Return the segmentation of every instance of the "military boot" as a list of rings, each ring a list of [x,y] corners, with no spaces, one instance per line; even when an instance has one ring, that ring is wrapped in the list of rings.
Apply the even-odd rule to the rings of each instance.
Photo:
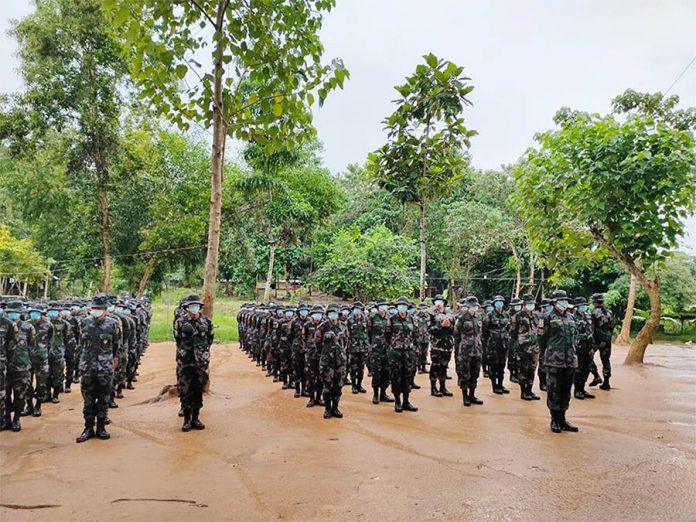
[[[182,406],[178,412],[178,416],[180,417],[184,417],[185,413],[183,406]]]
[[[117,408],[119,407],[114,398],[114,392],[112,392],[109,400],[108,407],[109,408]]]
[[[33,415],[34,410],[34,406],[31,398],[29,398],[26,402],[25,406],[20,415],[23,416]]]
[[[34,406],[33,415],[35,417],[41,417],[42,413],[41,406],[41,402],[39,398],[37,398]]]
[[[440,392],[442,396],[447,397],[452,397],[453,393],[449,391],[446,387],[445,380],[440,380]]]
[[[71,389],[72,379],[66,377],[64,389],[64,393],[71,393]]]
[[[442,397],[442,393],[437,389],[436,382],[435,380],[431,380],[431,396],[438,397]]]
[[[596,395],[592,394],[586,390],[584,390],[584,395],[585,399],[593,399],[596,397],[594,396]]]
[[[610,377],[606,376],[608,377],[605,377],[603,382],[599,387],[600,389],[608,391],[609,390],[611,390],[610,381]]]
[[[97,418],[97,424],[96,435],[99,439],[104,440],[106,440],[110,438],[110,434],[106,431],[105,426],[105,418]]]
[[[85,419],[85,426],[83,431],[80,436],[77,437],[76,440],[77,443],[81,443],[95,437],[94,424],[94,418]]]
[[[373,387],[373,396],[372,403],[376,405],[379,404],[380,400],[379,399],[379,388],[377,387]]]
[[[500,390],[497,383],[497,379],[494,377],[490,377],[491,382],[492,386],[492,390],[494,394],[503,394],[502,390]]]
[[[357,384],[352,384],[351,389],[351,393],[353,394],[357,394],[359,393],[358,389]]]
[[[576,388],[574,394],[575,399],[582,400],[583,400],[586,398],[583,390],[577,387]]]
[[[115,398],[123,399],[124,398],[123,391],[124,388],[122,384],[120,384],[117,386]]]
[[[561,433],[562,429],[561,428],[559,416],[558,412],[552,409],[551,414],[551,421],[550,428],[551,426],[551,431],[555,433]]]
[[[498,378],[498,386],[502,393],[505,394],[509,394],[510,392],[510,390],[506,388],[503,384],[503,378],[502,376]]]
[[[540,390],[543,391],[547,391],[546,377],[546,373],[542,371],[539,375],[539,380]]]
[[[128,380],[127,382],[126,389],[130,390],[134,390],[135,388],[132,383],[133,382],[132,380]]]
[[[191,413],[189,409],[188,408],[184,408],[184,416],[183,414],[184,419],[182,427],[182,431],[185,432],[189,432],[191,429]]]
[[[468,394],[466,389],[462,389],[463,398],[463,402],[464,406],[469,407],[471,406],[471,400],[469,394]]]
[[[395,397],[394,408],[395,412],[400,413],[403,411],[401,400],[401,394],[399,393],[395,393]]]
[[[310,395],[307,389],[307,385],[305,383],[301,383],[301,397],[309,397]]]
[[[418,408],[411,403],[409,399],[410,395],[409,393],[405,393],[403,397],[403,404],[402,406],[404,411],[411,412],[417,412]]]
[[[200,430],[204,430],[205,426],[199,419],[200,408],[193,408],[192,413],[191,422],[191,426],[193,429]]]
[[[565,415],[566,415],[564,410],[563,412],[560,412],[559,419],[560,426],[563,431],[575,432],[579,432],[579,428],[578,428],[567,421]]]
[[[51,398],[51,402],[54,404],[56,404],[60,403],[59,394],[59,388],[54,388],[53,390],[53,394]]]
[[[324,393],[323,396],[323,401],[325,406],[325,410],[323,416],[324,419],[330,419],[332,415],[332,406],[331,402],[330,395],[329,393]]]
[[[522,386],[521,384],[521,399],[524,400],[528,401],[532,401],[533,399],[531,395],[531,386],[527,384],[523,384]]]
[[[324,399],[323,400],[322,388],[320,387],[316,392],[316,397],[315,402],[317,406],[324,406],[326,405]]]
[[[316,404],[315,400],[314,395],[310,395],[309,401],[307,402],[306,407],[310,408],[315,406]]]
[[[22,431],[21,430],[21,425],[20,420],[21,414],[21,410],[15,410],[14,413],[11,425],[11,431],[16,432]]]
[[[361,377],[359,377],[357,381],[357,388],[359,393],[365,393],[368,391],[362,386],[362,382],[363,378]]]
[[[301,396],[301,392],[300,388],[301,386],[299,381],[296,381],[295,384],[295,389],[294,398],[300,398]]]
[[[341,399],[337,398],[332,401],[333,404],[331,412],[332,416],[338,418],[342,418],[343,416],[342,412],[340,411],[338,407],[340,400]]]
[[[380,397],[380,401],[382,402],[393,403],[394,399],[390,396],[387,393],[387,388],[385,387],[381,389]]]
[[[472,404],[478,405],[482,405],[483,403],[484,402],[475,396],[475,388],[470,388],[469,391],[469,397]]]
[[[421,389],[421,386],[416,383],[414,379],[412,379],[411,382],[410,387],[413,389]]]

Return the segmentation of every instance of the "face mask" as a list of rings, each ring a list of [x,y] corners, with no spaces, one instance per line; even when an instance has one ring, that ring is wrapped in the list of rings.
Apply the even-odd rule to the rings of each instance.
[[[393,307],[391,308],[388,309],[388,310],[390,314],[391,315],[395,315],[397,313],[397,309]]]
[[[486,311],[488,312],[492,312],[493,311],[493,307],[490,305],[486,307]]]
[[[49,310],[47,313],[48,317],[53,318],[54,318],[58,317],[59,313],[57,310]]]
[[[78,306],[72,306],[71,308],[73,312],[76,312],[80,310],[80,307]]]
[[[416,310],[415,308],[410,308],[408,311],[409,315],[411,315],[415,314]]]
[[[436,300],[434,303],[436,307],[442,307],[444,304],[444,302],[440,300]]]
[[[546,305],[546,311],[547,313],[552,311],[553,310],[553,306],[551,305]]]
[[[378,311],[382,312],[386,312],[388,308],[386,305],[381,305],[378,307]]]
[[[402,313],[407,311],[408,310],[408,306],[406,305],[398,305],[397,307],[397,311]]]
[[[66,310],[65,310],[61,312],[61,316],[65,318],[69,318],[71,314],[70,311]]]
[[[112,313],[115,311],[115,306],[111,305],[113,306],[109,306],[107,310]]]
[[[292,318],[294,314],[295,313],[291,311],[287,311],[286,313],[285,311],[285,317],[288,318]]]
[[[468,309],[469,313],[474,314],[478,312],[479,308],[478,306],[469,306]]]
[[[354,316],[358,316],[362,314],[362,310],[358,309],[354,309],[352,312]]]
[[[568,307],[568,302],[564,301],[559,301],[556,303],[556,307],[560,310],[566,310]]]
[[[3,316],[5,312],[4,309],[0,308],[0,317],[2,317]]]
[[[200,312],[201,308],[201,305],[199,304],[190,304],[192,305],[188,305],[187,310],[192,313],[196,313]]]
[[[328,317],[329,319],[334,321],[338,319],[338,313],[333,311],[328,313]]]
[[[535,309],[535,304],[533,303],[528,303],[524,305],[526,309],[527,310],[531,311]]]
[[[20,315],[19,313],[15,312],[8,312],[7,315],[10,320],[15,321],[19,319]]]
[[[586,312],[588,310],[588,306],[586,305],[581,305],[577,308],[582,312]]]
[[[322,317],[321,314],[312,314],[311,318],[315,321],[319,321],[321,318]]]
[[[299,313],[300,316],[304,318],[308,316],[309,312],[308,310],[300,310]]]
[[[516,311],[516,312],[521,310],[521,306],[519,305],[515,305],[514,307],[513,305],[513,310]]]
[[[495,308],[502,308],[504,304],[504,302],[502,301],[495,301],[494,304]]]
[[[91,309],[90,312],[89,312],[91,316],[96,318],[101,317],[104,312],[104,310],[100,309]]]
[[[350,311],[348,310],[343,310],[341,313],[341,314],[344,318],[349,316],[350,315]]]
[[[32,320],[38,320],[41,316],[41,312],[33,311],[32,310],[29,315]]]

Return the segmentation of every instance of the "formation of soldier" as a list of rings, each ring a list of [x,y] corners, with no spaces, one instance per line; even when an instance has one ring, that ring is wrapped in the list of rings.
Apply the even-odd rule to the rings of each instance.
[[[31,301],[10,297],[0,297],[0,430],[21,431],[21,417],[42,417],[42,404],[58,404],[62,393],[71,393],[73,384],[79,383],[83,401],[84,430],[76,440],[82,442],[94,437],[105,439],[111,437],[104,427],[109,424],[108,409],[118,407],[116,400],[124,397],[123,391],[134,389],[141,357],[147,349],[151,312],[149,299],[136,300],[123,293],[119,296],[96,295],[92,300],[74,299],[63,301]]]
[[[588,385],[610,391],[610,356],[614,322],[611,312],[605,308],[603,294],[592,295],[592,311],[585,297],[576,297],[572,303],[564,291],[557,290],[537,306],[536,298],[528,293],[507,303],[500,294],[480,304],[475,295],[462,299],[455,310],[450,309],[441,294],[434,297],[432,306],[417,304],[404,297],[390,303],[383,299],[365,304],[357,301],[351,305],[317,305],[243,304],[237,317],[241,349],[284,389],[294,390],[294,398],[308,397],[307,407],[324,406],[324,418],[343,417],[339,407],[343,386],[350,386],[353,394],[367,393],[365,376],[371,378],[372,404],[393,403],[395,412],[419,410],[411,401],[411,392],[421,387],[414,381],[417,374],[429,374],[431,396],[452,398],[453,394],[447,387],[448,369],[454,355],[456,375],[464,406],[483,405],[476,392],[480,376],[490,379],[493,393],[500,396],[511,392],[503,383],[506,367],[510,374],[510,381],[519,384],[521,399],[527,401],[541,400],[533,391],[535,376],[539,377],[539,390],[546,391],[552,432],[579,431],[565,417],[574,387],[574,398],[581,400],[596,398],[585,388],[591,373],[594,378]],[[603,373],[601,378],[593,360],[596,351],[600,353]]]

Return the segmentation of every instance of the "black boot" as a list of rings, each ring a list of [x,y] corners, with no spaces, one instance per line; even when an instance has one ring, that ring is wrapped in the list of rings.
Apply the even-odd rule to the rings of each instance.
[[[322,392],[321,387],[320,389],[316,391],[316,397],[315,402],[317,406],[325,406],[325,402],[322,397]]]
[[[34,409],[33,403],[31,398],[29,398],[26,402],[25,406],[20,415],[23,416],[33,415]]]
[[[192,412],[191,425],[192,428],[198,430],[204,430],[205,426],[199,419],[200,408],[193,408]]]
[[[314,407],[316,404],[315,399],[313,395],[310,395],[309,401],[307,402],[306,407],[309,408]]]
[[[94,419],[85,419],[85,426],[83,431],[80,436],[76,437],[76,442],[79,443],[85,442],[85,441],[95,437],[94,424]]]
[[[115,397],[121,399],[123,399],[124,398],[123,391],[124,388],[122,384],[119,384],[117,388]]]
[[[71,393],[71,389],[72,379],[68,378],[67,378],[65,382],[64,391],[64,393]]]
[[[359,392],[356,384],[353,384],[351,387],[351,393],[354,394],[358,394]]]
[[[56,404],[60,403],[59,394],[59,390],[58,388],[54,388],[53,390],[53,394],[51,400],[52,404]]]
[[[362,377],[359,377],[357,383],[357,388],[359,393],[366,393],[367,391],[362,385]]]
[[[37,398],[34,407],[33,412],[33,416],[36,417],[41,417],[42,413],[41,407],[41,403],[40,399]]]
[[[436,382],[435,380],[431,380],[431,396],[438,397],[442,397],[442,393],[437,389]]]
[[[117,403],[115,402],[114,397],[114,392],[112,392],[108,405],[108,408],[117,408],[119,407]]]
[[[379,388],[377,387],[373,387],[373,396],[372,403],[376,405],[379,404]]]
[[[191,429],[191,413],[189,409],[188,408],[184,408],[184,419],[182,427],[182,431],[185,432],[189,432]]]
[[[585,394],[584,391],[577,386],[576,385],[574,395],[575,399],[582,400],[586,399],[585,398]]]
[[[11,431],[16,432],[22,431],[21,430],[21,425],[20,420],[21,414],[21,410],[15,410],[14,413],[11,425]]]
[[[99,439],[104,440],[106,440],[110,438],[110,434],[106,431],[105,426],[105,418],[98,418],[97,420],[97,424],[96,435]]]
[[[324,419],[330,419],[332,415],[332,406],[330,396],[330,394],[326,393],[324,394],[323,395],[323,401],[325,405],[325,410],[323,416]]]
[[[466,389],[463,388],[462,390],[463,398],[463,402],[464,406],[469,407],[471,406],[471,400],[469,395]]]
[[[294,398],[300,398],[301,396],[300,383],[299,381],[295,383],[295,389]]]
[[[596,395],[592,394],[586,390],[583,391],[585,399],[593,399],[596,397],[594,396]]]
[[[446,387],[445,380],[440,380],[440,393],[445,397],[452,397],[453,395]]]
[[[185,413],[183,406],[182,406],[178,412],[178,416],[180,417],[184,417]]]
[[[130,380],[128,381],[127,382],[126,389],[130,390],[134,390],[135,388],[132,383],[134,381]]]
[[[305,383],[301,382],[301,397],[306,397],[304,398],[310,397],[310,395],[307,389],[307,387]]]
[[[332,401],[333,404],[331,412],[332,416],[336,418],[343,418],[343,414],[342,413],[339,409],[338,407],[340,400],[341,399],[337,398]]]
[[[502,376],[498,378],[498,387],[504,395],[505,394],[509,394],[510,392],[510,390],[503,386],[503,378]]]
[[[611,390],[610,381],[610,377],[606,376],[608,377],[605,377],[603,382],[599,387],[600,389],[608,391],[609,390]]]
[[[533,399],[530,392],[531,388],[528,384],[524,384],[522,385],[521,386],[521,399],[524,400],[528,401],[532,401]]]
[[[589,384],[590,387],[594,387],[602,383],[603,382],[599,375],[596,375],[592,381]]]
[[[395,393],[395,397],[394,408],[395,412],[400,413],[403,411],[402,405],[401,402],[401,394],[399,393]]]
[[[286,374],[282,379],[283,383],[282,385],[282,389],[287,389],[291,388],[290,384],[289,383],[289,378]]]
[[[551,413],[551,421],[550,428],[551,426],[551,431],[555,433],[561,433],[561,427],[558,413],[554,410],[552,410]]]
[[[559,418],[560,426],[563,431],[575,432],[579,432],[579,428],[578,428],[567,421],[565,417],[565,411],[560,413]]]
[[[547,391],[546,378],[546,373],[544,372],[540,372],[539,375],[540,390],[543,391]]]
[[[415,407],[412,403],[411,404],[409,398],[410,394],[409,393],[405,393],[403,397],[403,404],[402,406],[404,411],[411,412],[417,412],[419,408]]]
[[[414,379],[412,379],[411,382],[411,388],[414,389],[421,389],[421,386],[416,383]]]
[[[469,397],[472,404],[478,405],[482,405],[483,403],[484,402],[475,396],[475,388],[470,388],[469,391]]]
[[[490,378],[492,385],[492,390],[494,394],[498,394],[499,395],[503,394],[503,391],[498,387],[497,380],[495,377],[490,377]]]
[[[382,389],[380,395],[380,401],[382,402],[393,403],[394,399],[390,396],[388,395],[386,391],[386,387]]]

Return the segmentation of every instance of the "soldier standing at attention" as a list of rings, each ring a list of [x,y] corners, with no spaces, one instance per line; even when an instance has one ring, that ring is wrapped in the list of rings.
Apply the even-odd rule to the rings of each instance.
[[[603,390],[610,390],[611,364],[610,360],[612,344],[612,336],[614,325],[614,321],[613,314],[604,307],[604,296],[600,292],[592,295],[593,306],[594,308],[591,314],[593,333],[594,349],[599,352],[602,365],[603,382],[599,387]]]
[[[391,330],[390,347],[388,353],[391,385],[395,400],[395,411],[399,413],[405,410],[413,412],[419,410],[409,402],[411,374],[411,368],[409,362],[409,351],[413,343],[414,331],[413,321],[408,313],[409,303],[405,297],[399,297],[396,303],[397,309],[397,314],[391,318]]]
[[[83,399],[83,414],[85,422],[85,427],[82,433],[75,441],[79,443],[95,437],[94,424],[95,416],[97,420],[97,427],[96,436],[103,440],[109,439],[110,435],[105,429],[109,401],[110,401],[115,369],[118,365],[118,352],[121,336],[120,325],[118,321],[107,314],[108,300],[105,295],[97,295],[93,299],[89,315],[82,322],[82,336],[80,341],[82,349],[79,365],[80,377],[80,387]]]
[[[481,319],[478,299],[474,296],[468,296],[462,311],[456,319],[454,330],[454,336],[456,359],[456,367],[460,386],[463,396],[463,403],[467,408],[473,404],[480,405],[484,402],[475,396],[475,390],[477,386],[477,381],[481,368],[482,360]]]
[[[199,420],[199,414],[203,401],[203,392],[208,382],[208,370],[210,358],[210,347],[214,339],[213,325],[210,319],[201,313],[203,304],[198,295],[192,294],[185,299],[183,305],[185,313],[179,316],[175,323],[175,336],[177,340],[177,388],[184,415],[182,431],[187,432],[193,429],[201,430],[205,429],[205,425]]]
[[[532,294],[523,295],[524,309],[516,315],[513,324],[513,335],[516,340],[518,357],[518,374],[522,400],[540,400],[540,397],[535,394],[532,390],[534,381],[534,377],[539,360],[539,348],[537,340],[538,318],[535,312],[535,300]]]
[[[387,315],[388,305],[384,299],[378,299],[376,303],[377,307],[377,313],[368,319],[368,335],[371,343],[370,358],[370,367],[372,375],[373,404],[378,404],[381,402],[393,403],[394,399],[387,394],[387,388],[389,384],[389,372],[388,349],[389,336],[391,335],[391,322]]]
[[[584,297],[577,297],[574,302],[575,306],[574,316],[577,327],[577,344],[578,368],[575,378],[575,398],[580,400],[589,399],[593,399],[596,397],[584,388],[590,372],[590,368],[591,356],[593,352],[592,341],[592,323],[590,315],[587,312],[588,308],[587,301]]]
[[[338,408],[342,392],[342,388],[346,370],[346,362],[345,349],[343,345],[343,327],[339,321],[339,307],[335,304],[329,304],[327,308],[327,319],[316,328],[315,335],[316,349],[320,355],[319,364],[319,373],[323,388],[322,392],[325,405],[324,419],[329,419],[333,417],[342,418],[343,414]]]
[[[568,309],[569,302],[566,292],[562,290],[555,290],[551,296],[552,311],[540,319],[538,327],[538,339],[539,345],[544,354],[544,359],[547,375],[547,403],[551,416],[551,429],[555,434],[563,431],[578,432],[578,428],[569,423],[566,419],[566,412],[569,406],[571,391],[578,362],[576,352],[576,324],[572,314]]]
[[[0,430],[9,428],[9,411],[7,411],[6,397],[7,393],[7,378],[8,364],[13,356],[15,337],[17,333],[17,329],[13,322],[5,317],[5,304],[0,301]]]
[[[506,394],[510,393],[508,389],[504,387],[503,382],[505,368],[509,344],[509,324],[510,320],[508,315],[504,310],[504,306],[505,302],[503,296],[497,295],[493,299],[493,311],[487,314],[483,320],[482,325],[482,339],[489,363],[489,374],[492,385],[492,389],[495,394]]]
[[[54,328],[51,322],[44,317],[43,311],[38,308],[38,306],[32,305],[29,309],[29,314],[30,320],[36,331],[36,338],[31,350],[30,355],[32,370],[32,375],[31,384],[35,378],[36,385],[33,389],[30,385],[30,392],[27,398],[27,405],[22,415],[31,415],[38,417],[42,415],[41,404],[50,400],[47,387],[49,372],[49,347],[51,347]],[[35,398],[35,406],[32,402],[32,398]]]

